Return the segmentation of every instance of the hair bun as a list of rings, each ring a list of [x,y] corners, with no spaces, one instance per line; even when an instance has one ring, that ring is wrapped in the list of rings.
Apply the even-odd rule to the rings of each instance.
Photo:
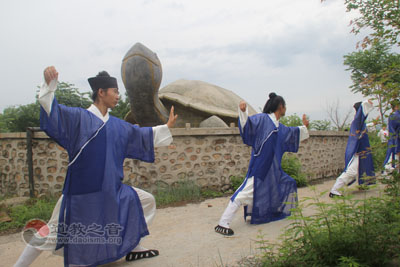
[[[269,94],[269,98],[271,99],[277,96],[276,93],[273,92]]]
[[[110,76],[106,71],[102,71],[98,73],[96,77],[110,77]]]

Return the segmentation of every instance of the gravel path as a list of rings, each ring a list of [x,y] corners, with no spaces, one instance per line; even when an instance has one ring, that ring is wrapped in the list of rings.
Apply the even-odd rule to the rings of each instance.
[[[220,266],[234,266],[236,261],[255,252],[257,236],[262,232],[269,241],[277,240],[283,229],[291,222],[287,219],[266,224],[258,225],[252,225],[243,221],[242,210],[238,212],[231,226],[235,232],[234,237],[225,237],[213,231],[230,198],[226,197],[208,200],[198,204],[190,204],[180,207],[172,207],[157,210],[156,216],[153,224],[149,227],[150,235],[143,240],[143,247],[159,249],[160,253],[158,257],[127,263],[124,259],[103,266],[111,267],[128,266],[142,267],[153,266],[197,266],[201,267]],[[0,248],[1,266],[13,266],[25,246],[19,233],[0,237]],[[63,266],[63,258],[46,251],[41,254],[31,266],[38,267]],[[363,192],[359,191],[353,186],[348,190],[358,198],[362,198],[365,194],[369,196],[380,194],[378,188]],[[329,180],[315,186],[319,192],[328,191],[335,181]],[[300,199],[308,196],[312,196],[313,192],[308,188],[299,188],[298,193]],[[333,201],[325,194],[322,201]],[[312,213],[313,211],[309,209],[305,213]]]

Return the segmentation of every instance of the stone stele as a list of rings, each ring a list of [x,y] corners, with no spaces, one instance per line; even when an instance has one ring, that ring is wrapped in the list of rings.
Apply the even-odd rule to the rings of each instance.
[[[162,88],[159,93],[162,76],[162,68],[161,63],[156,54],[140,43],[136,43],[127,53],[124,57],[121,68],[122,79],[126,88],[131,107],[131,111],[126,115],[125,119],[130,122],[142,126],[153,126],[167,123],[170,108],[173,105],[178,116],[176,127],[185,127],[185,123],[191,123],[191,127],[199,127],[201,122],[215,115],[228,125],[231,123],[237,123],[238,117],[238,103],[243,99],[231,91],[212,84],[201,81],[180,79]],[[249,116],[257,112],[248,104],[249,112]],[[202,125],[215,125],[211,123],[206,123]]]

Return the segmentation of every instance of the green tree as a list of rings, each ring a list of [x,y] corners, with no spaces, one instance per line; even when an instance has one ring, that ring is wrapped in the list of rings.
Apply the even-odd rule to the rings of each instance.
[[[39,127],[39,120],[40,108],[38,103],[32,103],[26,105],[16,106],[12,106],[4,109],[4,111],[0,118],[0,125],[4,125],[4,130],[2,127],[2,132],[25,132],[27,127]]]
[[[39,127],[40,123],[39,119],[40,115],[40,106],[37,100],[35,102],[30,104],[17,106],[12,106],[5,108],[2,114],[0,114],[0,126],[1,132],[25,132],[27,127]],[[77,107],[87,108],[92,102],[89,97],[89,93],[80,93],[78,89],[72,84],[60,82],[57,87],[55,93],[58,103],[68,106]]]
[[[299,126],[303,125],[302,120],[296,113],[294,114],[280,118],[280,122],[285,125],[288,126]]]
[[[344,56],[344,65],[346,65],[351,72],[351,78],[353,82],[351,86],[351,91],[355,93],[360,92],[366,97],[370,97],[375,98],[378,102],[378,107],[381,117],[382,123],[384,120],[384,114],[387,112],[389,101],[398,95],[400,76],[395,70],[400,66],[400,57],[398,54],[390,52],[390,45],[384,42],[374,42],[370,48],[368,49],[356,51]]]
[[[124,119],[127,114],[130,110],[130,105],[127,94],[125,91],[125,96],[124,98],[122,97],[119,99],[118,104],[114,107],[110,113],[110,115],[117,117],[121,119]]]
[[[331,129],[331,122],[327,120],[314,120],[310,122],[310,129],[312,129],[322,131],[327,131]]]
[[[8,130],[6,126],[6,124],[3,117],[3,114],[0,113],[0,132],[8,132]]]
[[[61,104],[72,107],[80,107],[85,109],[89,107],[92,103],[92,101],[90,97],[90,93],[88,92],[81,93],[78,88],[77,88],[72,84],[64,82],[59,82],[57,86],[57,90],[55,92],[55,96],[57,100],[58,103]]]
[[[344,2],[348,12],[355,12],[358,16],[349,22],[352,27],[351,33],[360,34],[362,30],[367,30],[366,36],[357,46],[361,45],[362,48],[366,48],[374,41],[387,41],[391,44],[399,46],[400,42],[399,36],[400,30],[400,0],[345,0]],[[321,0],[321,2],[328,1],[326,0]]]
[[[392,44],[399,46],[400,42],[399,36],[400,32],[400,0],[345,0],[345,4],[348,12],[355,11],[360,15],[350,22],[353,34],[359,34],[363,29],[372,30],[362,41],[361,45],[364,49],[374,41],[378,40],[383,41],[387,41]]]

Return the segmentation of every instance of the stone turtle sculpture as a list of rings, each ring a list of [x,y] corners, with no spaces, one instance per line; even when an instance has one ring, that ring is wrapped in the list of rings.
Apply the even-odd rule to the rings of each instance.
[[[185,123],[191,123],[191,127],[199,127],[201,123],[203,127],[218,127],[225,126],[213,118],[203,123],[202,122],[213,116],[217,116],[228,125],[233,122],[237,124],[238,112],[238,104],[241,98],[231,91],[202,81],[188,80],[178,80],[166,86],[159,91],[162,77],[162,68],[161,63],[156,54],[140,43],[136,43],[127,53],[123,60],[121,68],[122,79],[126,89],[131,106],[131,110],[125,118],[129,122],[143,126],[153,126],[166,123],[167,121],[170,107],[174,105],[175,109],[175,113],[179,115],[176,127],[185,127]],[[249,115],[257,113],[249,104]]]

